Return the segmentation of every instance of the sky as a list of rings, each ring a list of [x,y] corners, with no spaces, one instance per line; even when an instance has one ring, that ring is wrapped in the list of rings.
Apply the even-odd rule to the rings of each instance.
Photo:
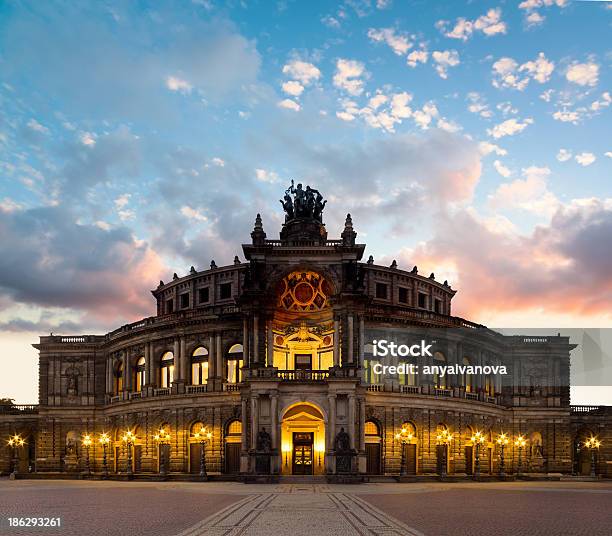
[[[549,0],[454,2],[392,0],[302,1],[48,2],[8,1],[0,3],[0,367],[0,394],[24,403],[37,401],[37,354],[30,345],[42,334],[102,333],[156,312],[150,290],[176,273],[230,263],[251,232],[256,213],[260,211],[268,238],[277,238],[283,216],[279,200],[291,179],[317,187],[328,200],[324,220],[330,237],[338,236],[350,211],[359,238],[377,262],[432,273],[459,291],[453,301],[453,314],[496,328],[612,327],[612,44],[612,3]],[[572,403],[612,402],[609,388],[602,394],[585,388],[572,396]]]

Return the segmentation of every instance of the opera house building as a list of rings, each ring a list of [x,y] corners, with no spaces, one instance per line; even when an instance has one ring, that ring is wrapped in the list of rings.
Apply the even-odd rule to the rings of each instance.
[[[364,256],[365,244],[359,242],[349,214],[342,229],[326,229],[323,220],[324,201],[316,189],[290,186],[281,202],[286,216],[278,237],[269,237],[258,213],[249,238],[232,264],[176,274],[153,290],[151,316],[100,335],[43,335],[34,346],[39,352],[39,404],[35,406],[0,405],[0,436],[14,441],[0,445],[0,471],[23,479],[66,476],[118,478],[230,479],[257,482],[272,482],[289,475],[340,482],[361,482],[384,477],[469,476],[594,474],[610,476],[611,408],[569,405],[570,355],[574,347],[566,336],[507,336],[452,314],[455,291],[448,282],[393,264],[383,266]],[[427,344],[429,351],[380,356],[374,345],[382,339],[405,345]],[[449,373],[417,374],[427,365]],[[601,440],[601,449],[586,448],[591,437]]]

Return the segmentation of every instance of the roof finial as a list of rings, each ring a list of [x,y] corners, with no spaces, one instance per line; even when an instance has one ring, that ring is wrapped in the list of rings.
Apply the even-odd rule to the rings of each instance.
[[[374,263],[374,259],[372,255],[371,255],[368,257],[367,264],[372,264]]]
[[[397,269],[397,261],[394,259],[391,264],[390,267],[392,269]]]
[[[258,212],[256,217],[253,231],[251,233],[252,241],[253,245],[264,245],[265,241],[266,235],[264,231],[261,216]]]
[[[210,269],[214,269],[218,267],[217,266],[214,260],[215,259],[212,259],[210,265]]]
[[[343,245],[348,246],[354,246],[355,244],[356,233],[353,228],[353,224],[352,219],[350,213],[346,217],[344,230],[341,235],[343,241]]]

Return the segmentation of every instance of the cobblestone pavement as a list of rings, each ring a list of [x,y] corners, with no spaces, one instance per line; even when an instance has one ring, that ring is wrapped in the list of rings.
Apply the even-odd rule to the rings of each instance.
[[[65,535],[146,536],[328,536],[379,535],[384,536],[485,535],[608,535],[612,533],[612,483],[563,482],[453,483],[387,483],[356,485],[297,484],[251,485],[224,483],[59,481],[9,481],[3,478],[0,482],[0,535],[60,534]],[[27,529],[9,528],[7,517],[46,516],[62,518],[62,528]]]

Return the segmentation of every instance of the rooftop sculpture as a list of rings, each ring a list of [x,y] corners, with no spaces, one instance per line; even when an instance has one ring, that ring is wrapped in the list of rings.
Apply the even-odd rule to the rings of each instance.
[[[327,202],[317,189],[306,186],[305,190],[300,182],[295,187],[292,179],[291,186],[285,191],[284,198],[280,201],[285,212],[285,223],[294,219],[313,219],[322,222],[322,212]]]

